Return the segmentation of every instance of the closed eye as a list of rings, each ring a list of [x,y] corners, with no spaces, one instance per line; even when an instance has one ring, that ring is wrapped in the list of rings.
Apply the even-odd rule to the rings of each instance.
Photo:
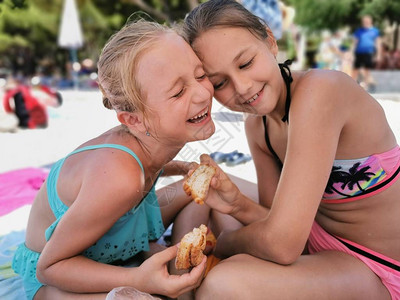
[[[206,74],[203,74],[202,76],[195,78],[198,80],[202,80],[206,78]]]
[[[226,80],[221,81],[220,83],[213,85],[214,89],[214,90],[218,90],[219,89],[225,84]]]
[[[244,64],[239,66],[239,69],[243,69],[248,67],[251,66],[252,62],[253,63],[254,58],[251,59],[251,60]]]
[[[182,88],[178,93],[172,96],[174,98],[178,98],[182,96],[184,92],[184,88]]]

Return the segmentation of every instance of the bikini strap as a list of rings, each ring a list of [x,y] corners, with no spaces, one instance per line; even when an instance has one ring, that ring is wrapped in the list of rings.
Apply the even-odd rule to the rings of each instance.
[[[281,170],[283,166],[283,165],[280,159],[272,147],[267,130],[266,120],[266,116],[263,116],[264,131],[265,135],[265,140],[268,148],[276,160],[280,168]]]
[[[122,145],[116,144],[99,144],[97,145],[92,145],[83,147],[76,150],[70,153],[68,156],[81,152],[88,150],[90,150],[102,148],[113,148],[121,150],[126,152],[130,154],[138,163],[144,175],[144,172],[145,174],[143,166],[140,160],[136,154],[130,149]]]
[[[291,98],[291,94],[290,85],[293,80],[289,66],[292,62],[291,60],[287,60],[283,63],[280,63],[279,66],[280,70],[286,86],[287,96],[286,94],[285,110],[285,114],[281,120],[284,122],[289,122],[289,113]]]

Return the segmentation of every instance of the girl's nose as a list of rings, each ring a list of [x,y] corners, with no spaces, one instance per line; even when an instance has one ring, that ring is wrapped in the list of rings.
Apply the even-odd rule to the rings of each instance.
[[[250,97],[249,93],[251,90],[252,83],[251,79],[248,76],[237,74],[235,76],[230,79],[232,80],[235,90],[236,94],[242,97]]]
[[[196,82],[195,89],[195,91],[192,98],[193,98],[193,101],[196,102],[201,103],[199,102],[209,101],[212,97],[213,96],[212,91],[207,88],[204,84],[203,82]]]

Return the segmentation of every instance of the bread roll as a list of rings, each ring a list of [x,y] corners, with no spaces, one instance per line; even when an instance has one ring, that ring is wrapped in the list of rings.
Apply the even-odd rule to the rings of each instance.
[[[187,195],[191,196],[194,201],[199,204],[204,204],[204,200],[207,194],[211,180],[214,175],[216,171],[215,167],[205,164],[200,164],[191,175],[184,181],[183,188]]]
[[[175,262],[176,269],[189,269],[190,267],[194,267],[201,263],[204,256],[203,252],[206,246],[206,239],[207,227],[203,224],[198,228],[194,228],[192,232],[187,233],[181,240],[178,250],[177,255]]]

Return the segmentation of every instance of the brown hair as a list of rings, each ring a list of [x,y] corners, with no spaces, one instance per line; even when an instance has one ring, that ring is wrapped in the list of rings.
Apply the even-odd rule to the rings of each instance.
[[[155,22],[140,19],[127,24],[110,38],[103,49],[98,62],[98,81],[99,87],[103,95],[103,103],[106,108],[130,112],[139,111],[145,113],[145,105],[141,91],[139,81],[135,78],[138,64],[140,57],[153,46],[158,40],[160,36],[174,31],[170,28]]]
[[[249,12],[248,10],[239,3],[233,0],[209,0],[193,9],[185,18],[182,28],[184,38],[191,44],[204,32],[215,27],[240,27],[248,30],[257,38],[264,41],[269,35],[267,29],[268,27],[265,21]]]

